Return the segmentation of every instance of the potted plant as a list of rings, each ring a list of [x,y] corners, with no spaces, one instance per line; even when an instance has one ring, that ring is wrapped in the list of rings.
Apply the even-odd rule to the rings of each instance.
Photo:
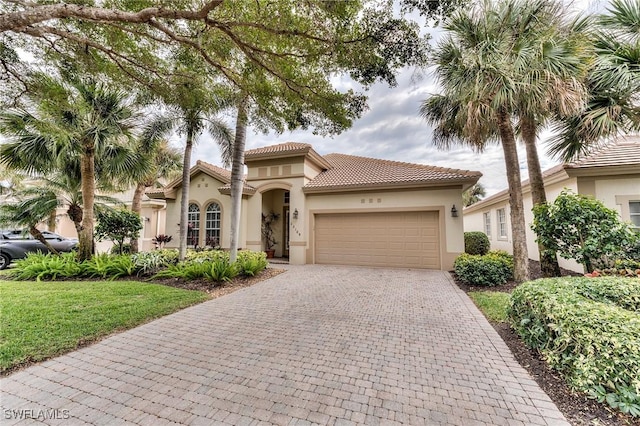
[[[267,255],[267,258],[273,258],[275,253],[274,246],[278,243],[275,239],[272,224],[278,220],[280,215],[272,211],[265,215],[263,212],[262,217],[262,228],[261,228],[265,246],[265,251]]]

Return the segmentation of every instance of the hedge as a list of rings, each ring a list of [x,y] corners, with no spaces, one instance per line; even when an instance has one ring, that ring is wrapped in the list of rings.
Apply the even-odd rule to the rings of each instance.
[[[492,286],[504,284],[513,277],[513,260],[512,256],[503,251],[490,252],[484,256],[478,255],[472,255],[464,253],[457,257],[454,263],[454,270],[459,279],[468,284],[482,286]]]
[[[523,284],[513,291],[508,312],[509,321],[527,345],[539,351],[551,367],[562,372],[573,388],[588,393],[593,397],[606,402],[613,407],[636,416],[640,416],[640,314],[638,310],[638,299],[640,292],[640,280],[628,278],[567,278],[542,279]]]
[[[487,235],[482,232],[473,231],[471,232],[465,232],[464,235],[465,253],[473,255],[485,255],[489,252],[490,246],[490,242]]]

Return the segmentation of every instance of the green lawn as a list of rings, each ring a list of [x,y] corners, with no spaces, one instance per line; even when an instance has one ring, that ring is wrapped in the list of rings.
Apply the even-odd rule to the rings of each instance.
[[[111,282],[106,281],[92,282],[30,282],[0,281],[0,372],[18,365],[41,360],[72,350],[82,343],[91,341],[114,332],[130,328],[188,306],[208,299],[207,293],[177,289],[166,286],[130,281]]]
[[[507,309],[509,304],[510,294],[501,292],[482,291],[484,292],[472,292],[468,293],[469,296],[489,320],[495,322],[506,322],[507,316]]]

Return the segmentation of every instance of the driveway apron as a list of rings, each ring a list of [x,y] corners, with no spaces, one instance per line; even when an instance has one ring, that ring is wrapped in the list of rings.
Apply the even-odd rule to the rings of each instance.
[[[132,424],[143,425],[184,424],[200,425],[309,424],[512,425],[569,425],[557,408],[515,359],[497,333],[446,272],[437,271],[308,265],[288,267],[285,273],[240,291],[187,309],[101,341],[93,345],[15,373],[1,380],[1,424],[31,424],[36,421],[48,424]]]

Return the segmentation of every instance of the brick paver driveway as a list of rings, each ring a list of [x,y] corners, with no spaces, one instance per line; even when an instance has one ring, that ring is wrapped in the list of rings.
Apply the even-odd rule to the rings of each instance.
[[[516,361],[497,334],[465,295],[452,282],[448,274],[439,271],[391,270],[349,267],[291,266],[288,272],[254,286],[202,304],[117,335],[86,348],[27,369],[2,380],[2,424],[13,424],[16,416],[35,417],[53,424],[220,424],[422,424],[510,424],[567,424],[560,412]]]

